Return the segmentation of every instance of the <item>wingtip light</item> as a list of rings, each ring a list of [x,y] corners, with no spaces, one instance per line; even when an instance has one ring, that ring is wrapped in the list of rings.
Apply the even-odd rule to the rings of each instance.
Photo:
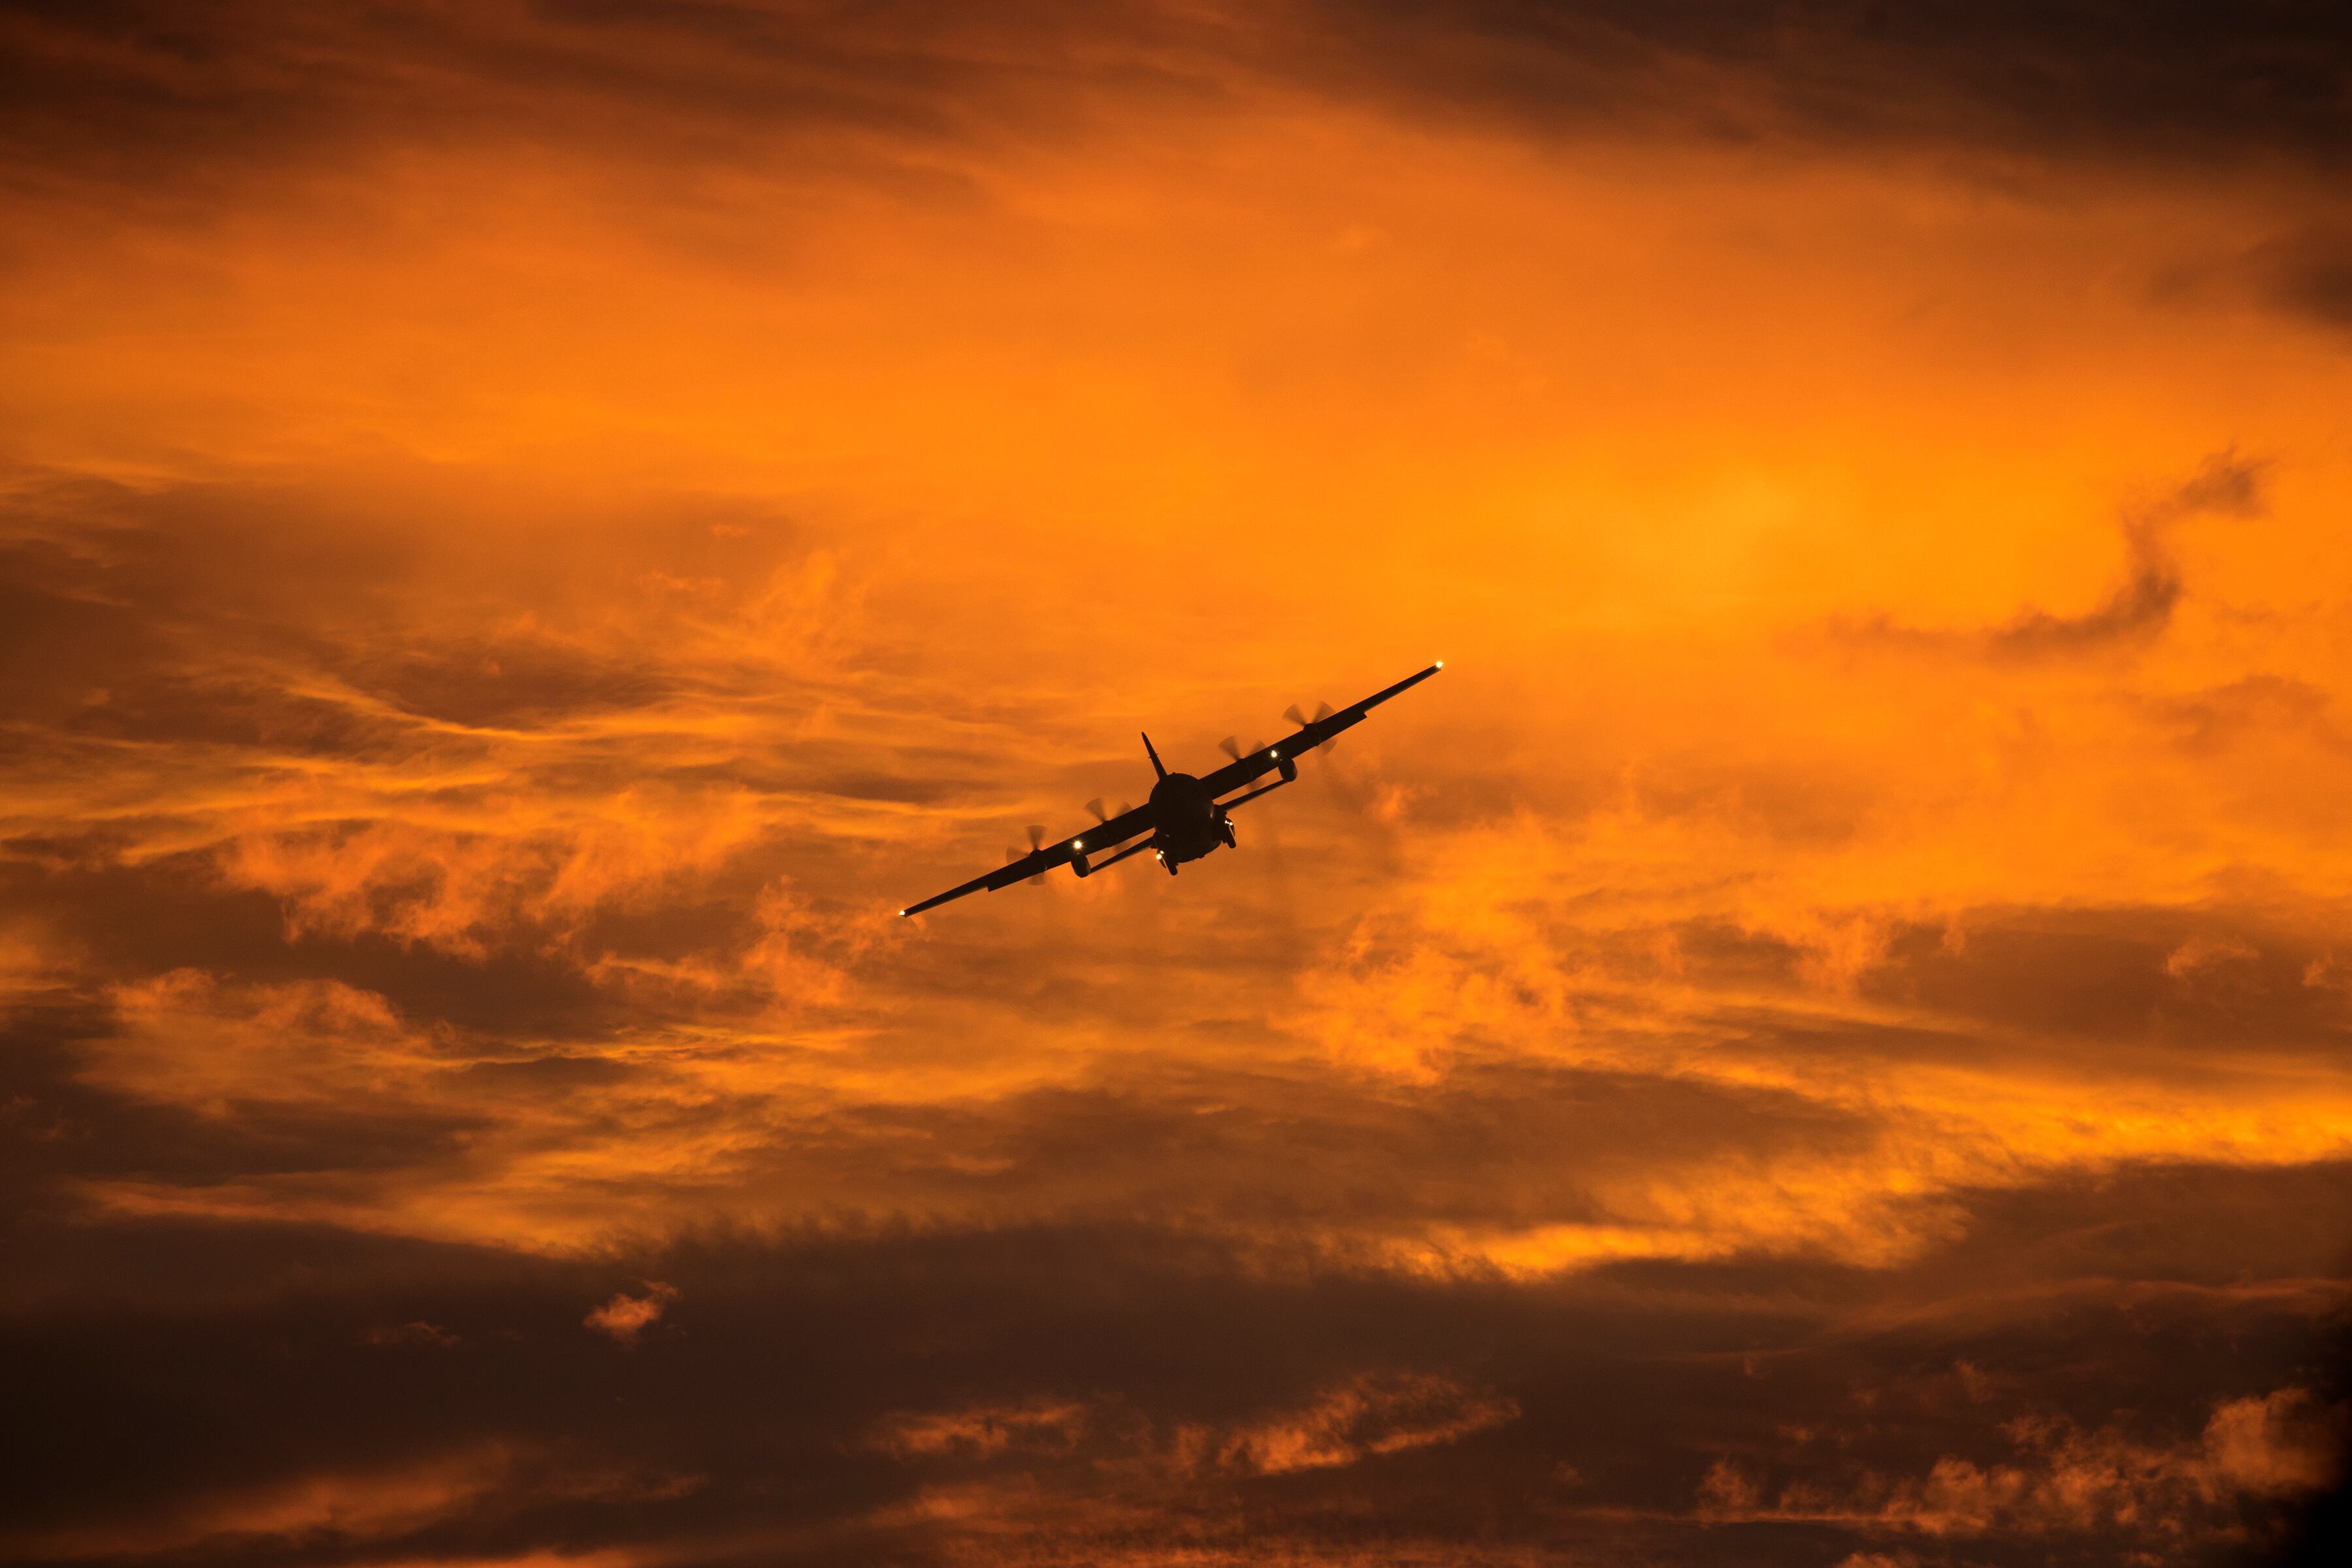
[[[1433,661],[1433,668],[1441,669],[1444,667],[1444,661],[1441,658]]]

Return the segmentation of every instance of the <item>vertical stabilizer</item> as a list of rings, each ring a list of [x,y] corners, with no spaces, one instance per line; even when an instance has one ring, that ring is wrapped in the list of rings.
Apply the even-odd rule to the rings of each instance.
[[[1164,779],[1168,776],[1166,771],[1150,742],[1147,732],[1142,737],[1147,752],[1159,778]]]

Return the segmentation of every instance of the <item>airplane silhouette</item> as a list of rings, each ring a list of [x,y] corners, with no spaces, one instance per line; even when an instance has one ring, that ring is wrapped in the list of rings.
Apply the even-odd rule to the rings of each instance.
[[[1443,661],[1336,713],[1324,707],[1309,721],[1294,706],[1286,714],[1300,726],[1293,735],[1243,756],[1231,736],[1222,745],[1234,761],[1202,777],[1167,772],[1146,733],[1143,744],[1158,776],[1146,805],[1106,817],[1099,800],[1089,804],[1099,825],[1052,846],[1042,845],[1043,826],[1030,827],[1031,852],[992,872],[898,911],[908,917],[973,892],[996,890],[1067,863],[1081,879],[1140,852],[1152,851],[1171,877],[1182,863],[1201,858],[1221,847],[1238,847],[1229,812],[1297,779],[1297,757],[1365,720],[1370,710],[1434,675],[1444,667]],[[1217,797],[1256,782],[1269,773],[1279,773],[1278,780],[1222,801]]]

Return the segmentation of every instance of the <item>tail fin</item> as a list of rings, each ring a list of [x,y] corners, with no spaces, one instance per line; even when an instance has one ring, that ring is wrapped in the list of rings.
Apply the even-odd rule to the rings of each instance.
[[[1147,732],[1142,737],[1147,752],[1159,778],[1164,779],[1168,776],[1165,769],[1151,744]]]

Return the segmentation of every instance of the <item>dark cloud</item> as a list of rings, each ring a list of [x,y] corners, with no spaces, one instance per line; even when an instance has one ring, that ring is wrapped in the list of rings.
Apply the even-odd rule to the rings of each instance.
[[[2340,331],[2352,331],[2352,235],[2341,230],[2314,229],[2268,241],[2252,251],[2246,267],[2270,304],[2293,315]]]
[[[2074,616],[2031,608],[1999,626],[1973,632],[1903,626],[1885,617],[1835,628],[1839,640],[1865,645],[1961,651],[1993,659],[2032,663],[2139,647],[2161,635],[2169,626],[2186,588],[2170,535],[2180,523],[2203,515],[2243,519],[2261,515],[2265,506],[2262,486],[2267,465],[2227,451],[2210,457],[2191,478],[2157,500],[2127,510],[2120,523],[2126,558],[2123,578],[2095,606]]]
[[[686,1241],[656,1251],[564,1261],[283,1226],[17,1224],[8,1240],[33,1279],[103,1281],[103,1295],[16,1302],[0,1334],[18,1406],[49,1436],[6,1476],[12,1556],[30,1562],[194,1554],[254,1563],[499,1555],[551,1541],[646,1544],[687,1560],[950,1560],[977,1537],[1099,1560],[1148,1535],[1250,1556],[1356,1550],[1635,1550],[1654,1562],[1720,1561],[1723,1535],[1696,1530],[1718,1466],[1750,1478],[1759,1501],[1734,1535],[1752,1561],[1803,1563],[1876,1548],[1925,1563],[2097,1561],[2105,1527],[2015,1509],[1937,1533],[1885,1507],[1890,1489],[1963,1463],[1990,1472],[2101,1443],[2124,1453],[2194,1455],[2221,1407],[2277,1399],[2281,1463],[2308,1461],[2325,1410],[2290,1391],[2310,1385],[2306,1306],[2253,1289],[2155,1294],[2119,1284],[2168,1258],[2200,1258],[2240,1215],[2352,1202],[2337,1170],[2265,1174],[2194,1170],[1983,1200],[1963,1245],[1895,1272],[1775,1270],[1766,1291],[1748,1266],[1631,1264],[1529,1289],[1239,1258],[1195,1236],[1130,1226]],[[2126,1527],[2170,1538],[2175,1561],[2226,1563],[2274,1528],[2281,1494],[2248,1484]],[[1986,1260],[2041,1258],[2040,1294],[1990,1314],[1907,1316],[1906,1300],[1963,1301]],[[661,1319],[625,1349],[582,1320],[616,1297],[644,1299],[666,1289]],[[2305,1262],[2249,1247],[2242,1287]],[[1802,1499],[1843,1499],[1844,1518],[1803,1517]]]
[[[1050,1089],[981,1105],[864,1112],[780,1142],[769,1154],[781,1184],[803,1190],[822,1180],[851,1191],[889,1188],[923,1209],[970,1205],[987,1212],[1157,1215],[1317,1246],[1327,1237],[1375,1240],[1434,1223],[1478,1226],[1607,1223],[1615,1218],[1606,1190],[1640,1173],[1721,1157],[1765,1162],[1788,1152],[1852,1151],[1870,1142],[1870,1124],[1793,1094],[1532,1066],[1465,1069],[1441,1086],[1405,1096],[1299,1072],[1120,1076],[1095,1089]]]
[[[1950,923],[1899,927],[1861,984],[1867,994],[1933,1010],[1966,1037],[1984,1028],[2021,1034],[2059,1053],[2066,1037],[2091,1037],[2149,1050],[2210,1051],[2216,1039],[2258,1037],[2269,1047],[2331,1056],[2344,1049],[2352,1021],[2327,964],[2332,943],[2325,931],[2252,910],[2206,908],[2191,910],[1985,910],[1956,916]]]
[[[2150,713],[2178,735],[2184,749],[2200,755],[2215,754],[2264,732],[2281,731],[2310,736],[2333,751],[2346,744],[2328,714],[2332,700],[2326,690],[2309,682],[2273,675],[2253,675],[2222,685],[2183,695],[2153,700],[2147,705]]]
[[[140,489],[35,472],[0,493],[0,591],[7,594],[0,695],[9,712],[71,733],[131,741],[198,740],[362,757],[418,740],[425,724],[531,728],[653,707],[687,692],[655,651],[769,585],[777,571],[808,555],[807,533],[769,510],[682,495],[651,515],[585,507],[579,496],[473,496],[414,463],[303,484],[182,482]],[[615,649],[594,636],[613,629],[604,599],[633,595],[640,612],[637,636]],[[701,690],[727,674],[703,670]]]
[[[2221,12],[2183,0],[2160,5],[2088,0],[2063,5],[1876,5],[1832,0],[1819,5],[1710,0],[1686,5],[1470,5],[1470,8],[1368,4],[1361,14],[1441,43],[1429,78],[1484,83],[1499,104],[1535,118],[1579,118],[1606,98],[1606,76],[1631,71],[1667,111],[1707,116],[1723,136],[1758,136],[1790,125],[1827,136],[1950,136],[2029,153],[2223,157],[2287,153],[2334,163],[2352,144],[2344,86],[2348,56],[2344,15],[2327,5],[2258,5]],[[1712,113],[1690,100],[1717,89]]]
[[[279,901],[259,891],[224,886],[213,857],[183,855],[122,865],[101,847],[79,844],[52,850],[66,863],[47,868],[30,863],[43,847],[14,846],[27,859],[0,866],[0,890],[17,908],[38,907],[58,935],[78,948],[86,977],[110,983],[188,969],[264,984],[329,979],[390,997],[404,1013],[503,1038],[554,1029],[575,1040],[597,1039],[614,1026],[608,1005],[572,959],[519,948],[465,957],[374,931],[338,938],[291,934]]]
[[[101,1001],[66,994],[20,1002],[0,1024],[0,1091],[12,1135],[10,1165],[16,1192],[48,1213],[72,1208],[80,1183],[95,1180],[126,1180],[199,1194],[226,1183],[260,1178],[303,1178],[327,1184],[360,1184],[461,1158],[467,1139],[487,1126],[491,1106],[423,1108],[409,1100],[372,1104],[243,1106],[236,1098],[209,1107],[164,1103],[111,1093],[83,1080],[91,1044],[112,1038],[121,1026],[113,1007]]]
[[[843,172],[935,195],[952,189],[935,154],[1013,131],[1067,129],[1088,91],[1122,97],[1190,89],[1183,45],[1201,26],[1159,6],[1115,7],[1077,18],[1055,6],[994,7],[984,15],[928,0],[846,8],[817,5],[577,3],[326,7],[298,13],[253,3],[193,12],[147,0],[65,5],[10,4],[0,56],[0,141],[8,181],[21,191],[66,190],[81,179],[171,208],[202,203],[258,173],[298,169],[320,178],[393,149],[586,153],[610,163],[594,177],[628,183],[648,196],[703,172],[758,163],[788,179]]]
[[[919,0],[854,8],[793,4],[425,5],[288,11],[257,4],[188,9],[140,0],[68,5],[20,2],[5,7],[0,68],[0,156],[20,190],[90,180],[176,206],[262,169],[299,165],[321,174],[390,147],[586,149],[620,169],[664,165],[671,174],[758,163],[788,177],[841,169],[937,193],[949,189],[937,152],[1097,127],[1110,105],[1216,103],[1268,83],[1381,101],[1407,115],[1503,123],[1541,135],[1693,135],[1744,142],[1951,144],[2020,156],[2337,165],[2352,146],[2346,75],[2352,47],[2339,7],[2292,0],[2233,7],[2086,0],[2048,5],[1717,0],[1660,5],[1617,0],[1488,0],[1470,5],[1339,0],[1228,12],[1172,5],[963,8]]]
[[[1486,0],[1461,6],[1370,0],[1313,8],[1338,60],[1414,108],[1584,133],[1612,123],[1696,132],[1728,141],[1969,144],[2029,159],[2084,156],[2213,163],[2285,161],[2337,168],[2352,147],[2352,35],[2340,7],[2298,0],[2218,10],[2189,1],[2068,0],[2060,4],[1877,4],[1868,0],[1704,0],[1659,5],[1605,0]]]

